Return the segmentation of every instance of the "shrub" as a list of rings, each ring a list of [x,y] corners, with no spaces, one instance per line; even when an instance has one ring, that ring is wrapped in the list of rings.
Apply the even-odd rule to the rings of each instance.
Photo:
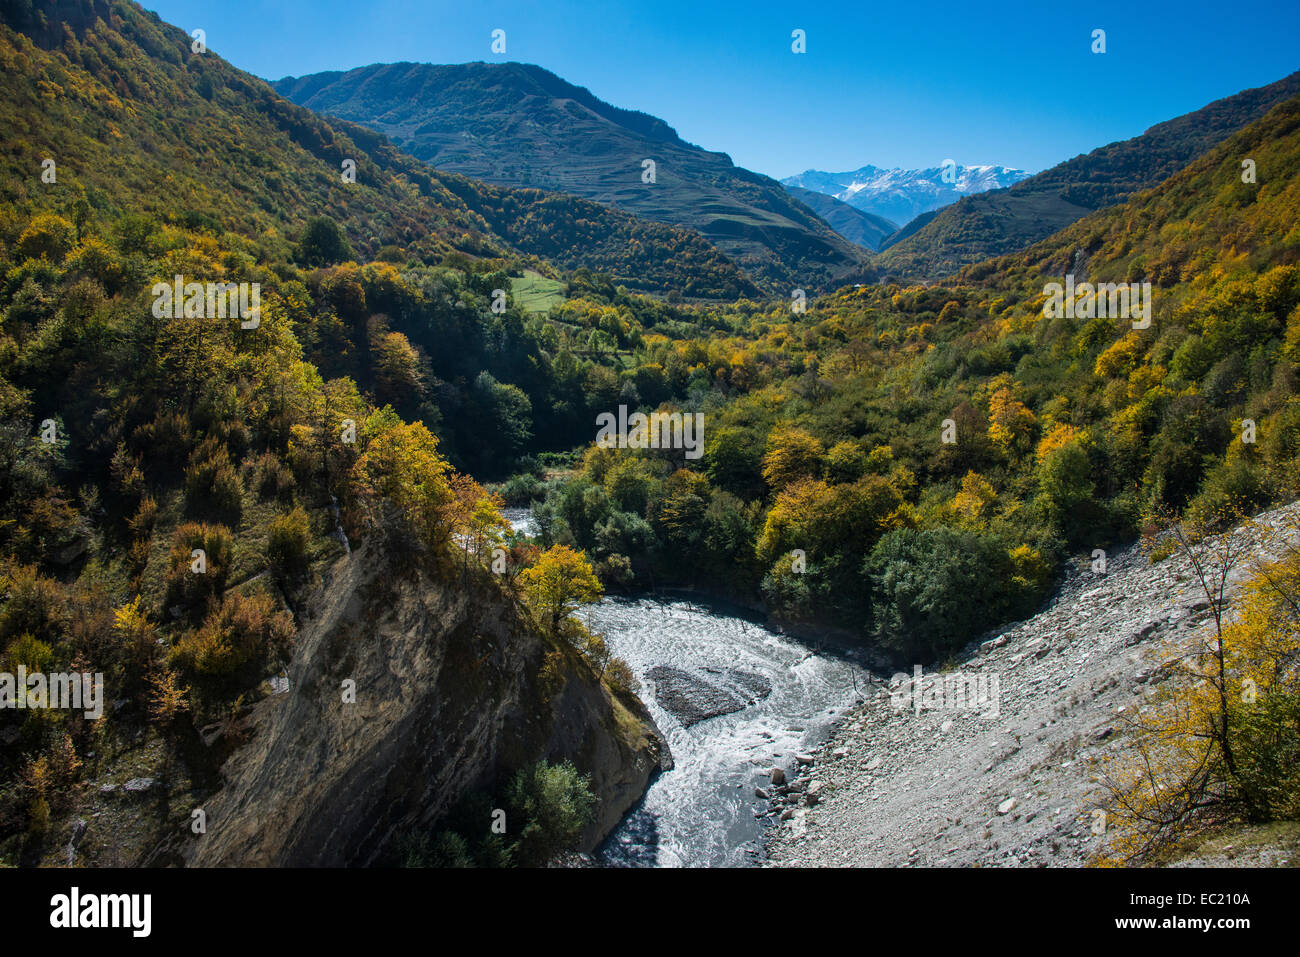
[[[611,656],[603,676],[607,684],[616,690],[637,695],[640,689],[640,683],[630,665],[623,659]]]
[[[546,485],[534,475],[525,473],[513,476],[502,485],[500,493],[506,504],[513,507],[525,507],[543,498],[546,493]]]
[[[506,790],[506,802],[510,820],[524,821],[517,840],[518,862],[524,866],[543,866],[557,853],[576,846],[584,828],[594,819],[595,801],[589,776],[581,774],[568,762],[555,765],[539,762],[516,773]]]
[[[281,579],[292,579],[298,577],[306,570],[309,562],[308,546],[310,538],[308,516],[301,507],[296,507],[291,513],[277,516],[270,522],[268,530],[267,557],[272,568]]]
[[[258,495],[263,499],[287,497],[297,483],[292,470],[282,462],[276,454],[268,451],[258,457],[253,466],[254,479],[253,484]]]
[[[243,487],[225,446],[214,439],[209,437],[191,454],[185,475],[185,486],[187,507],[191,514],[208,514],[224,518],[231,524],[236,524],[241,511]]]
[[[1190,504],[1186,514],[1189,522],[1215,528],[1223,528],[1235,521],[1253,514],[1269,502],[1270,492],[1263,471],[1242,455],[1219,464],[1210,471],[1199,494]]]
[[[255,669],[259,674],[278,655],[288,650],[295,632],[292,620],[286,612],[276,611],[274,601],[266,593],[247,597],[233,591],[207,617],[198,631],[182,638],[173,649],[172,662],[185,678],[197,680],[229,678]]]
[[[176,605],[192,616],[203,611],[211,599],[224,591],[232,555],[233,540],[229,530],[225,526],[196,523],[187,523],[177,527],[169,555],[169,567],[164,584],[164,611]],[[201,549],[203,553],[201,566],[195,567],[200,558],[192,553]]]
[[[127,522],[135,539],[147,539],[152,532],[157,518],[158,508],[156,501],[152,496],[145,496],[141,501],[135,515]]]
[[[66,604],[62,590],[55,580],[39,574],[35,566],[14,565],[4,569],[0,579],[0,591],[7,592],[8,600],[0,614],[0,648],[6,647],[9,641],[17,636],[27,634],[53,642],[62,637],[66,616]]]

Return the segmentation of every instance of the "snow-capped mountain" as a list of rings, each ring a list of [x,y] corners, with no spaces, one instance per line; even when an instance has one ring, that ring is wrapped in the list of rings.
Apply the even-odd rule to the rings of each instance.
[[[903,226],[919,215],[946,206],[967,195],[1008,187],[1032,176],[1027,171],[1000,166],[987,165],[969,166],[954,164],[923,169],[885,169],[869,165],[853,171],[834,173],[812,170],[780,180],[784,186],[811,190],[832,196],[862,211],[891,220]]]

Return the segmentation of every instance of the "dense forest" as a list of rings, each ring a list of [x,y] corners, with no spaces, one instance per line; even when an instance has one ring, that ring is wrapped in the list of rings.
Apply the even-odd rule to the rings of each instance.
[[[638,367],[623,374],[649,406],[665,400],[706,412],[706,452],[701,462],[687,462],[679,453],[588,451],[577,476],[549,488],[539,514],[551,540],[580,542],[614,581],[644,572],[643,582],[720,583],[738,595],[757,595],[789,618],[830,620],[912,655],[943,656],[990,626],[1034,609],[1066,556],[1130,539],[1174,513],[1218,523],[1296,494],[1300,447],[1300,277],[1294,214],[1300,168],[1300,101],[1292,99],[1157,189],[1088,219],[1023,253],[970,268],[957,280],[930,288],[862,287],[823,297],[804,315],[779,305],[747,314],[723,309],[707,341],[646,340]],[[1070,272],[1117,284],[1151,277],[1155,304],[1149,329],[1124,319],[1045,317],[1044,286]],[[1261,172],[1258,183],[1242,183],[1242,158],[1252,158]],[[942,441],[945,419],[955,426],[955,442]],[[532,486],[521,480],[508,487],[513,496]]]

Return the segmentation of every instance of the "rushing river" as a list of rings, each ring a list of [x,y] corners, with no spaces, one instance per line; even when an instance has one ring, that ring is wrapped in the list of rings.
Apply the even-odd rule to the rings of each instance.
[[[643,801],[608,839],[599,854],[607,864],[631,866],[735,866],[752,862],[760,851],[764,822],[755,815],[769,805],[754,794],[756,786],[769,786],[768,773],[773,764],[793,767],[795,754],[811,749],[864,686],[865,673],[857,665],[813,653],[806,647],[735,614],[680,601],[607,598],[582,614],[588,624],[605,633],[611,652],[629,662],[643,684],[641,695],[668,741],[676,766],[654,780]],[[688,726],[660,701],[658,682],[685,677],[693,691],[713,687],[746,703],[733,713],[710,717]]]
[[[795,754],[811,750],[866,686],[864,668],[769,630],[738,609],[683,600],[662,601],[608,597],[579,613],[588,625],[605,634],[611,652],[629,663],[641,682],[641,695],[669,743],[675,766],[655,779],[643,800],[607,840],[597,855],[607,864],[618,866],[738,866],[753,862],[761,852],[764,821],[755,815],[769,805],[755,795],[755,787],[768,786],[768,772],[775,763],[791,769]],[[507,515],[518,530],[530,531],[531,514],[513,508]]]

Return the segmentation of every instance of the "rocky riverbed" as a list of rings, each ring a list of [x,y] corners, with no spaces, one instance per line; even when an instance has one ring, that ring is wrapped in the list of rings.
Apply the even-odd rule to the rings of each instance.
[[[1097,848],[1092,811],[1101,794],[1097,776],[1099,763],[1125,749],[1125,722],[1172,672],[1171,660],[1212,633],[1212,612],[1185,556],[1177,553],[1155,564],[1135,545],[1109,555],[1104,573],[1093,572],[1090,560],[1080,560],[1044,611],[965,649],[946,682],[924,677],[919,709],[910,679],[878,682],[821,747],[797,758],[793,775],[783,767],[760,789],[772,798],[768,862],[772,866],[1080,866]],[[1268,552],[1270,535],[1296,540],[1300,513],[1295,504],[1258,516],[1258,528],[1242,527],[1231,534],[1250,537],[1252,556]],[[1252,571],[1248,560],[1230,576],[1234,589]],[[954,708],[953,687],[967,691],[963,706]]]

